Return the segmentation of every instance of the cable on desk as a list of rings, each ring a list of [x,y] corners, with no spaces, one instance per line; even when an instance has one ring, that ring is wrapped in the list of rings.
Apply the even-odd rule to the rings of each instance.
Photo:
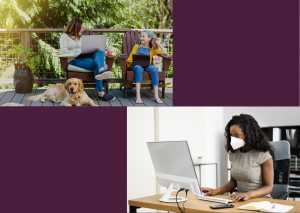
[[[185,209],[184,205],[187,198],[187,192],[190,190],[188,189],[182,188],[179,190],[178,191],[176,195],[176,202],[179,209],[181,213],[185,213]],[[184,212],[182,211],[177,200],[178,193],[181,191],[185,191],[186,193],[186,198],[183,204]]]

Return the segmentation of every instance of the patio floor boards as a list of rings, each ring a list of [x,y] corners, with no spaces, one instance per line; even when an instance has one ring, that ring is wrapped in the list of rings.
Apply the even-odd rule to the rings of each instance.
[[[127,98],[125,99],[123,95],[123,90],[115,89],[111,89],[108,93],[113,95],[117,98],[112,102],[108,102],[100,100],[97,97],[95,89],[85,89],[85,91],[88,95],[94,102],[97,106],[136,106],[140,107],[151,106],[173,106],[173,88],[166,88],[166,98],[161,100],[165,103],[161,104],[157,104],[153,99],[153,91],[150,89],[141,89],[141,95],[143,104],[135,104],[135,89],[127,89]],[[39,101],[25,101],[26,98],[30,96],[37,95],[43,93],[46,89],[33,89],[32,93],[24,94],[19,94],[14,91],[16,90],[6,89],[0,89],[0,106],[43,106],[41,107],[49,106],[47,107],[56,106],[60,106],[60,103],[52,103],[48,101],[42,103]],[[161,89],[159,89],[159,94],[161,98]]]

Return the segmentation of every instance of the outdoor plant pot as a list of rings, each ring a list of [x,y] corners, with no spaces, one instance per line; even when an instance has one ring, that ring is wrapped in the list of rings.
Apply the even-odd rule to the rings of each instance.
[[[12,49],[8,50],[7,56],[15,55],[18,59],[18,63],[15,63],[15,70],[13,78],[13,82],[15,89],[16,93],[31,93],[33,88],[33,76],[32,72],[36,72],[37,71],[37,67],[41,62],[41,57],[31,49],[27,48],[24,48],[24,46],[20,44],[18,45],[14,45],[13,44]]]
[[[13,82],[16,93],[31,93],[33,88],[33,76],[32,72],[30,68],[24,64],[16,63],[15,66],[15,70],[13,78]]]

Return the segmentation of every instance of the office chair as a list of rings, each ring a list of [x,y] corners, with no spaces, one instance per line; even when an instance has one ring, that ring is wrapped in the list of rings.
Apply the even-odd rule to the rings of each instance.
[[[270,144],[274,147],[275,151],[274,150],[275,159],[273,159],[274,173],[274,182],[273,189],[271,193],[271,196],[275,199],[279,199],[286,200],[288,199],[289,191],[289,185],[290,163],[290,145],[288,141],[282,140],[283,141],[270,142]]]

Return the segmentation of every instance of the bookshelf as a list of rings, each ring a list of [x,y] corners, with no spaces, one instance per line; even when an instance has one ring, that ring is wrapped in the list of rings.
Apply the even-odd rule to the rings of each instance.
[[[290,144],[291,157],[290,172],[290,174],[291,172],[289,186],[290,184],[289,192],[290,190],[290,197],[299,198],[300,196],[300,125],[298,126],[281,126],[263,127],[261,128],[264,133],[265,133],[270,141],[274,141],[285,140],[289,142]]]
[[[271,141],[286,140],[290,142],[291,148],[291,155],[297,156],[297,158],[300,158],[300,125],[298,126],[279,126],[267,127],[263,127],[261,128],[263,132],[267,135],[269,140]],[[288,131],[291,130],[293,131]]]

